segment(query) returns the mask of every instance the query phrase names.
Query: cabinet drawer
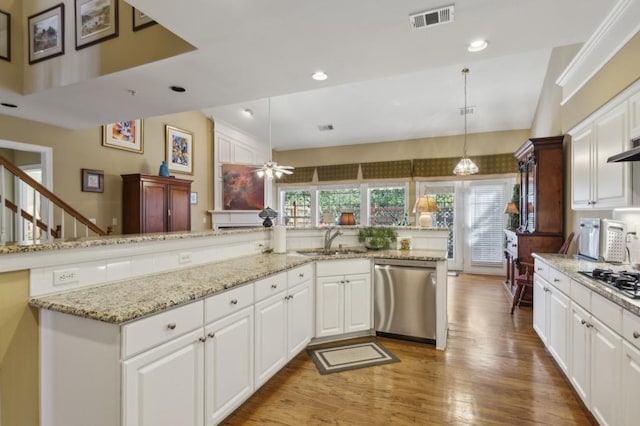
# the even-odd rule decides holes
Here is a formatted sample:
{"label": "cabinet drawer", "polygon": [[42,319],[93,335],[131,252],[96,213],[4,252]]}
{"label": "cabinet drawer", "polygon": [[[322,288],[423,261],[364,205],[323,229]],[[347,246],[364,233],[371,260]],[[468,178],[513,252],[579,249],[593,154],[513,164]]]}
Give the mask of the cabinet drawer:
{"label": "cabinet drawer", "polygon": [[570,278],[565,274],[560,272],[554,268],[549,268],[548,273],[549,277],[548,281],[568,296],[570,293]]}
{"label": "cabinet drawer", "polygon": [[538,259],[534,259],[534,273],[538,275],[542,278],[548,281],[549,279],[549,271],[550,267],[544,262]]}
{"label": "cabinet drawer", "polygon": [[637,348],[640,349],[640,317],[637,316],[625,310],[623,313],[623,337],[630,343]]}
{"label": "cabinet drawer", "polygon": [[254,283],[241,285],[240,287],[225,291],[219,294],[212,296],[205,300],[205,324],[235,312],[254,303]]}
{"label": "cabinet drawer", "polygon": [[310,279],[313,277],[313,264],[308,264],[291,270],[287,271],[287,278],[288,288],[292,288],[298,284]]}
{"label": "cabinet drawer", "polygon": [[595,293],[592,293],[591,302],[591,314],[605,324],[618,334],[622,334],[622,307],[613,303],[601,296]]}
{"label": "cabinet drawer", "polygon": [[198,301],[157,314],[150,317],[138,320],[122,326],[122,339],[123,351],[122,355],[124,359],[163,343],[203,326],[203,301]]}
{"label": "cabinet drawer", "polygon": [[371,273],[371,263],[369,259],[348,259],[346,260],[341,260],[319,261],[316,265],[316,270],[317,276],[328,276],[363,273]]}
{"label": "cabinet drawer", "polygon": [[570,292],[571,299],[581,306],[585,309],[589,311],[591,310],[591,290],[576,281],[572,280],[571,279]]}
{"label": "cabinet drawer", "polygon": [[287,289],[287,274],[284,272],[282,272],[263,279],[259,280],[254,283],[254,287],[255,301],[257,302]]}

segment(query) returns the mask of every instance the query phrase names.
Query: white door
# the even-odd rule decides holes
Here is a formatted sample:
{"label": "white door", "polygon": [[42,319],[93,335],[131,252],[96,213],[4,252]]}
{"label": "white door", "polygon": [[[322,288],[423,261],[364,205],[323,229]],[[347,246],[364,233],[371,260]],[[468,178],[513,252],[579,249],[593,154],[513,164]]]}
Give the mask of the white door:
{"label": "white door", "polygon": [[594,199],[591,190],[593,184],[592,177],[593,162],[592,157],[593,152],[592,147],[592,141],[593,135],[590,127],[573,136],[571,144],[572,144],[572,208],[584,208],[591,205],[591,201]]}
{"label": "white door", "polygon": [[287,306],[286,291],[283,291],[255,304],[255,374],[256,388],[262,385],[286,363],[287,359],[286,324]]}
{"label": "white door", "polygon": [[570,302],[569,298],[553,286],[549,286],[548,306],[547,307],[549,324],[547,338],[548,349],[554,357],[561,368],[566,374],[568,371],[568,353],[570,309],[569,306]]}
{"label": "white door", "polygon": [[596,318],[592,316],[591,323],[591,360],[590,380],[591,400],[591,411],[601,425],[617,425],[616,418],[619,412],[619,401],[618,392],[620,385],[620,360],[622,356],[622,338],[607,327]]}
{"label": "white door", "polygon": [[203,337],[203,330],[199,329],[123,362],[123,412],[124,426],[173,426],[177,425],[200,426],[204,424],[202,400],[203,402],[204,364],[203,360],[204,346],[199,339]]}
{"label": "white door", "polygon": [[253,377],[254,373],[253,361],[254,357],[254,308],[251,306],[210,324],[205,327],[205,331],[207,338],[205,345],[205,425],[210,426],[216,424],[229,414],[253,393],[254,387]]}
{"label": "white door", "polygon": [[330,277],[318,277],[316,283],[316,337],[322,337],[340,334],[344,333],[344,277],[340,276],[332,276]]}
{"label": "white door", "polygon": [[345,308],[344,317],[345,322],[344,331],[346,333],[364,330],[369,330],[371,327],[371,308],[372,304],[371,295],[371,282],[369,274],[345,275],[344,292],[344,304]]}
{"label": "white door", "polygon": [[640,405],[638,402],[638,395],[640,395],[640,351],[625,341],[623,345],[622,384],[621,392],[622,398],[622,413],[621,424],[626,425],[630,425],[636,423],[640,417]]}
{"label": "white door", "polygon": [[591,352],[591,333],[586,325],[590,320],[590,316],[588,312],[574,302],[570,302],[570,341],[569,345],[570,349],[569,376],[570,380],[579,396],[580,396],[587,407],[590,407],[590,369],[591,362],[590,358]]}
{"label": "white door", "polygon": [[311,280],[308,280],[290,289],[288,293],[289,297],[287,305],[287,361],[292,358],[305,348],[310,341],[313,334],[313,301]]}
{"label": "white door", "polygon": [[597,202],[594,208],[626,206],[629,188],[629,163],[608,163],[607,158],[629,149],[629,144],[627,124],[627,105],[624,103],[596,122],[594,129],[596,142],[595,165],[595,174],[596,190],[595,198]]}
{"label": "white door", "polygon": [[546,281],[534,274],[533,289],[533,327],[539,336],[543,343],[547,343],[546,326],[546,297],[547,292],[546,287],[547,286]]}

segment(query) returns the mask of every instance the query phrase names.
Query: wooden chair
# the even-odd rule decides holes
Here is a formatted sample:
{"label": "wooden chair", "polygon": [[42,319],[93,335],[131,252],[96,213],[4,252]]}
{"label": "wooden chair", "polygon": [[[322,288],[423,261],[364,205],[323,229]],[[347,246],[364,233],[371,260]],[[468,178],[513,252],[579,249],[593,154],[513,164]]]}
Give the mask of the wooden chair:
{"label": "wooden chair", "polygon": [[[517,260],[516,264],[519,272],[518,276],[513,279],[516,284],[516,290],[514,295],[510,314],[513,314],[515,307],[520,304],[521,300],[526,288],[533,288],[533,282],[534,264]],[[567,255],[571,243],[574,236],[574,232],[571,232],[560,248],[557,254]]]}

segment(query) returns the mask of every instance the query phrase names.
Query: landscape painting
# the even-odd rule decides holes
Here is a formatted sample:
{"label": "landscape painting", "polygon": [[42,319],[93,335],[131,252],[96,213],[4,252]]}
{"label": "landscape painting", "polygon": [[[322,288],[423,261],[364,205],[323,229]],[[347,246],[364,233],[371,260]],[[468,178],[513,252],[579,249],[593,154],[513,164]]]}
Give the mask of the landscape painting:
{"label": "landscape painting", "polygon": [[101,42],[118,35],[118,2],[115,0],[76,0],[76,49],[80,49],[96,43]]}
{"label": "landscape painting", "polygon": [[60,4],[37,14],[33,15],[28,18],[29,52],[29,63],[32,64],[47,59],[64,54],[64,4]]}
{"label": "landscape painting", "polygon": [[264,207],[264,179],[259,177],[253,171],[256,166],[252,166],[233,164],[222,164],[223,190],[223,210],[262,210]]}

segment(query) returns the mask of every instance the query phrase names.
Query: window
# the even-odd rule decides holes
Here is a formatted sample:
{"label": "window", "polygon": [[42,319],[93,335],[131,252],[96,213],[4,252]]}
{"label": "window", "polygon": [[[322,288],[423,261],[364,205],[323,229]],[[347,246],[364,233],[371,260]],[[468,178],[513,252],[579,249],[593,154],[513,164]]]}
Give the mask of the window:
{"label": "window", "polygon": [[505,218],[503,212],[506,201],[504,183],[479,183],[470,186],[469,200],[470,226],[471,233],[469,237],[471,265],[484,266],[500,266],[503,262],[503,242],[504,236],[503,231]]}
{"label": "window", "polygon": [[282,216],[283,224],[289,226],[311,226],[311,192],[308,190],[285,190],[281,192],[282,208]]}
{"label": "window", "polygon": [[360,193],[360,187],[354,188],[346,188],[324,189],[318,190],[318,217],[322,217],[323,212],[330,212],[333,216],[336,223],[338,223],[340,215],[343,211],[348,210],[353,211],[357,224],[361,224],[360,203],[361,198]]}
{"label": "window", "polygon": [[388,187],[369,187],[368,193],[369,217],[369,224],[373,226],[378,225],[384,225],[388,226],[399,225],[406,225],[408,220],[406,211],[407,197],[405,186]]}

